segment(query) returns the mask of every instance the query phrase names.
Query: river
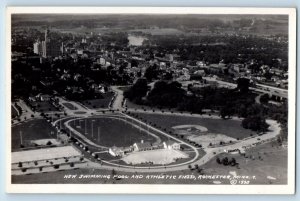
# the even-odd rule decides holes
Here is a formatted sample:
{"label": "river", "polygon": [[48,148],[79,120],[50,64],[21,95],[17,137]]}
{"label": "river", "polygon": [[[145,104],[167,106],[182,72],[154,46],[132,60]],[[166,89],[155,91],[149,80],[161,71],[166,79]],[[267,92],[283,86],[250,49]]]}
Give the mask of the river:
{"label": "river", "polygon": [[142,46],[144,40],[147,40],[147,38],[142,36],[138,36],[130,35],[128,37],[129,42],[129,46]]}

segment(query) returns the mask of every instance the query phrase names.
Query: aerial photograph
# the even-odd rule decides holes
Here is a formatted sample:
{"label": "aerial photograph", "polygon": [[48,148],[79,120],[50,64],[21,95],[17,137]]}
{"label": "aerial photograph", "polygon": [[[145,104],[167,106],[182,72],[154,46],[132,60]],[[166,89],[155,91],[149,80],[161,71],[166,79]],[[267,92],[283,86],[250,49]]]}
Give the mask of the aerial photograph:
{"label": "aerial photograph", "polygon": [[72,14],[11,14],[11,107],[11,131],[10,135],[11,169],[11,184],[124,184],[249,185],[288,185],[288,135],[289,15],[207,14]]}

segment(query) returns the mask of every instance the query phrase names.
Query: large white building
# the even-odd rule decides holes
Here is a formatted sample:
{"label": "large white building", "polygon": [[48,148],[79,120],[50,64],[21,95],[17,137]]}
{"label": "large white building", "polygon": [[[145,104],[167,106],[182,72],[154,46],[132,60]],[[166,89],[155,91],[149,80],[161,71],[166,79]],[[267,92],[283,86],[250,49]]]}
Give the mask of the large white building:
{"label": "large white building", "polygon": [[45,58],[50,56],[53,57],[58,57],[63,51],[63,47],[62,49],[63,44],[61,44],[58,42],[50,39],[48,36],[49,31],[47,29],[45,32],[45,40],[43,41],[37,40],[33,45],[33,51],[34,53],[39,55]]}
{"label": "large white building", "polygon": [[174,141],[168,140],[170,141],[163,142],[164,149],[167,149],[180,150],[180,144]]}

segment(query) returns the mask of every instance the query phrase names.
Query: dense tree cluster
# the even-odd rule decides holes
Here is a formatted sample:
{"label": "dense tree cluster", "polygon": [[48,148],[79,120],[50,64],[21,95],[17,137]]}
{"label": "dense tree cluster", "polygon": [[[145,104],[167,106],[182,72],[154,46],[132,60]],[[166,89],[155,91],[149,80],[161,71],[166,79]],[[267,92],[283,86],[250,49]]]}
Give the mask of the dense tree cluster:
{"label": "dense tree cluster", "polygon": [[147,97],[147,99],[149,102],[149,104],[155,106],[168,107],[172,108],[177,107],[178,103],[179,103],[184,100],[183,99],[185,95],[185,91],[181,88],[181,84],[177,82],[171,82],[159,81],[155,83],[154,87],[149,93]]}
{"label": "dense tree cluster", "polygon": [[[194,113],[202,114],[204,109],[210,109],[213,111],[219,111],[220,116],[225,119],[235,115],[239,117],[243,117],[244,119],[241,124],[244,128],[259,132],[267,131],[268,125],[265,119],[268,118],[279,121],[282,125],[285,138],[286,136],[287,112],[287,106],[285,102],[281,106],[277,106],[269,104],[267,106],[258,104],[255,101],[256,94],[251,93],[248,89],[249,82],[245,79],[240,81],[236,89],[219,88],[211,87],[195,88],[190,85],[189,90],[193,95],[188,95],[178,82],[172,82],[160,81],[156,82],[152,90],[148,91],[146,80],[139,81],[125,93],[125,97],[138,104],[148,105],[153,107],[164,108],[174,108],[180,111],[186,111]],[[141,100],[142,96],[145,99]]]}
{"label": "dense tree cluster", "polygon": [[146,94],[148,90],[147,82],[146,79],[138,79],[134,85],[126,91],[124,92],[124,96],[129,99],[129,100],[134,102],[138,104],[140,104],[142,103],[142,99]]}
{"label": "dense tree cluster", "polygon": [[259,132],[263,132],[267,131],[267,130],[269,126],[266,122],[264,118],[260,116],[256,115],[254,116],[249,116],[246,118],[242,120],[242,126],[247,129],[251,129],[251,130]]}
{"label": "dense tree cluster", "polygon": [[150,66],[148,67],[145,72],[144,77],[150,82],[153,80],[158,78],[159,72],[158,66],[156,64],[152,66]]}
{"label": "dense tree cluster", "polygon": [[223,164],[225,166],[230,166],[228,165],[235,166],[239,164],[237,163],[235,158],[228,159],[230,158],[226,157],[225,157],[222,159],[218,157],[217,156],[216,161],[218,164]]}

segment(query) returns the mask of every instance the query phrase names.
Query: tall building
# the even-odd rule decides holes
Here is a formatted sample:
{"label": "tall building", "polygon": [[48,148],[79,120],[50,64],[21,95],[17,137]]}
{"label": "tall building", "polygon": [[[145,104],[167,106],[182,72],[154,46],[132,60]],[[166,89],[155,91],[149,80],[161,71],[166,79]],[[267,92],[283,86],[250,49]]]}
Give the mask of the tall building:
{"label": "tall building", "polygon": [[33,51],[35,54],[42,55],[42,44],[40,40],[37,40],[33,45]]}
{"label": "tall building", "polygon": [[59,42],[54,40],[49,37],[49,33],[50,33],[48,29],[46,29],[45,32],[45,39],[46,40],[42,41],[42,56],[46,58],[47,57],[56,57],[60,55],[61,55],[61,47]]}

